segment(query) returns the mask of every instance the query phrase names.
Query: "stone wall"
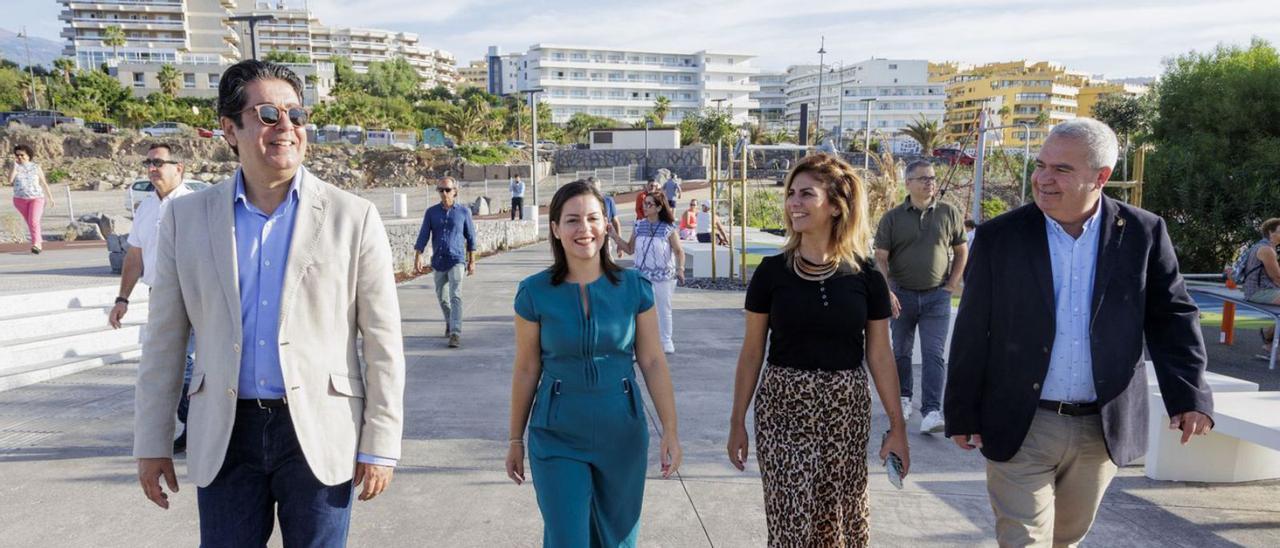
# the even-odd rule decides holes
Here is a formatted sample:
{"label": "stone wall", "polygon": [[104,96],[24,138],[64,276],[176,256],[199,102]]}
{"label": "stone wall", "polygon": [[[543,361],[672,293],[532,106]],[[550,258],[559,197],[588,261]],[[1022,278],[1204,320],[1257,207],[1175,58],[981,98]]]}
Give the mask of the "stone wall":
{"label": "stone wall", "polygon": [[[554,169],[556,173],[571,173],[575,171],[644,164],[645,153],[644,149],[606,150],[575,150],[557,150],[554,160]],[[664,168],[670,170],[684,180],[707,179],[707,166],[710,160],[710,152],[708,147],[698,145],[677,149],[649,149],[649,172],[652,173]]]}
{"label": "stone wall", "polygon": [[[477,231],[477,255],[486,255],[501,251],[530,245],[538,241],[534,221],[482,220],[474,220]],[[389,220],[385,225],[391,245],[395,270],[399,273],[409,272],[412,267],[415,252],[413,247],[416,242],[421,223],[421,219]],[[428,260],[432,251],[429,245],[425,251]]]}

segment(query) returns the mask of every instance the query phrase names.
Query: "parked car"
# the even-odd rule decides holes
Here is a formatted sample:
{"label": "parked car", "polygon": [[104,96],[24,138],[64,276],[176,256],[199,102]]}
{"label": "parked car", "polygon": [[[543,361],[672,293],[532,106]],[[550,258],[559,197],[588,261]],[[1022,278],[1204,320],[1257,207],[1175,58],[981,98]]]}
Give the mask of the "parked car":
{"label": "parked car", "polygon": [[554,149],[559,147],[559,144],[554,141],[548,140],[538,140],[538,148],[543,149]]}
{"label": "parked car", "polygon": [[970,166],[974,165],[975,159],[972,155],[959,148],[938,148],[933,151],[933,156],[944,160],[950,165],[955,165],[958,163],[962,165]]}
{"label": "parked car", "polygon": [[[154,194],[154,187],[152,183],[149,179],[138,179],[125,188],[125,196],[124,198],[126,207],[131,213],[135,210],[137,206],[143,199],[149,195]],[[190,191],[199,191],[212,186],[211,183],[191,179],[187,179],[182,182]]]}
{"label": "parked car", "polygon": [[212,138],[214,135],[212,131],[208,129],[202,128],[196,128],[197,135],[202,138]]}
{"label": "parked car", "polygon": [[506,146],[517,149],[523,149],[528,148],[529,144],[521,140],[515,140],[514,139],[506,141]]}
{"label": "parked car", "polygon": [[144,135],[153,137],[181,134],[186,126],[177,122],[160,122],[149,126],[145,127],[140,130]]}
{"label": "parked car", "polygon": [[112,124],[104,122],[85,122],[85,127],[95,133],[104,134],[113,134],[118,132],[117,128]]}
{"label": "parked car", "polygon": [[84,123],[82,119],[69,117],[58,111],[48,110],[31,110],[14,113],[8,117],[7,122],[17,122],[35,128],[49,128],[68,123],[72,124],[83,125]]}

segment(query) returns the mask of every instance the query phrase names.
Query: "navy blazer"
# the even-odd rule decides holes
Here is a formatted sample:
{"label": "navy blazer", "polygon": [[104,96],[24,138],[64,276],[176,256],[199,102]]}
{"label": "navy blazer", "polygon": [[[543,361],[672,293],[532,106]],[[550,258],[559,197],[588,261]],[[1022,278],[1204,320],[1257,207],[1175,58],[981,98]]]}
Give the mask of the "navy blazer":
{"label": "navy blazer", "polygon": [[[1121,466],[1144,454],[1147,442],[1148,404],[1143,344],[1152,361],[1169,416],[1193,410],[1212,416],[1212,396],[1204,378],[1206,356],[1197,307],[1187,293],[1163,219],[1150,212],[1104,197],[1089,328],[1094,386],[1099,401],[1107,450],[1112,461]],[[944,403],[947,436],[981,434],[983,455],[994,461],[1008,461],[1018,452],[1030,427],[1048,370],[1056,329],[1053,283],[1044,213],[1034,204],[1028,204],[978,226],[965,272],[965,285],[954,327]]]}

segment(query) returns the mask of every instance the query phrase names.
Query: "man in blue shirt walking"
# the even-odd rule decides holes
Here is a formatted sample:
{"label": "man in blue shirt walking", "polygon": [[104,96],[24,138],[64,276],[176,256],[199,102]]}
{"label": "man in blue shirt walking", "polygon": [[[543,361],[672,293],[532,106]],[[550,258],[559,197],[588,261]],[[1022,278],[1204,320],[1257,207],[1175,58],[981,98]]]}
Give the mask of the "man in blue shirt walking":
{"label": "man in blue shirt walking", "polygon": [[[474,274],[475,229],[470,210],[465,207],[455,207],[458,188],[454,178],[446,177],[437,184],[436,189],[440,196],[441,202],[427,209],[415,246],[415,268],[417,272],[424,274],[433,272],[436,291],[445,321],[449,348],[459,348],[462,320],[462,301],[460,293],[460,285],[464,275],[464,263],[466,277]],[[427,243],[434,240],[429,266],[425,262],[424,253]]]}

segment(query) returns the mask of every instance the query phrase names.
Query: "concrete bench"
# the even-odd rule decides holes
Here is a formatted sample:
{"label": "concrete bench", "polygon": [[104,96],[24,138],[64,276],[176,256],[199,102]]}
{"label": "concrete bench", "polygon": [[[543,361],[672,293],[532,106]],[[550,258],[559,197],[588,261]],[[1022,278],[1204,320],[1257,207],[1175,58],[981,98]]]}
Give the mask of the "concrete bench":
{"label": "concrete bench", "polygon": [[[682,241],[681,246],[685,253],[686,268],[692,268],[693,276],[699,278],[707,278],[712,276],[711,261],[711,244],[693,241]],[[723,245],[716,245],[715,252],[716,274],[721,277],[727,277],[730,270],[730,249]],[[738,268],[740,248],[735,247],[732,251],[734,269]]]}
{"label": "concrete bench", "polygon": [[[1163,400],[1158,397],[1159,388],[1152,361],[1145,361],[1148,394],[1156,394],[1149,407],[1150,421],[1153,426],[1148,433],[1148,450],[1144,456],[1129,465],[1136,466],[1159,462],[1163,459],[1180,459],[1186,449],[1180,446],[1181,431],[1171,431],[1167,429],[1168,415]],[[1224,375],[1206,371],[1204,377],[1211,390],[1215,394],[1238,392],[1257,392],[1260,386],[1256,383]],[[1165,452],[1160,454],[1154,454],[1162,450]],[[1157,423],[1160,428],[1154,428]]]}
{"label": "concrete bench", "polygon": [[[1214,429],[1207,436],[1196,436],[1185,446],[1180,445],[1180,431],[1168,431],[1168,417],[1163,413],[1151,413],[1148,451],[1145,475],[1152,479],[1162,480],[1231,483],[1280,478],[1280,396],[1280,392],[1215,392],[1214,399]],[[1150,397],[1150,405],[1163,407],[1159,393],[1154,391]]]}
{"label": "concrete bench", "polygon": [[[1242,291],[1215,285],[1189,285],[1187,289],[1189,293],[1196,294],[1236,304],[1238,306],[1243,306],[1270,316],[1276,325],[1280,333],[1280,305],[1271,305],[1253,302],[1246,300]],[[1278,351],[1280,347],[1280,337],[1274,337],[1270,351],[1268,369],[1273,371],[1276,367]]]}

